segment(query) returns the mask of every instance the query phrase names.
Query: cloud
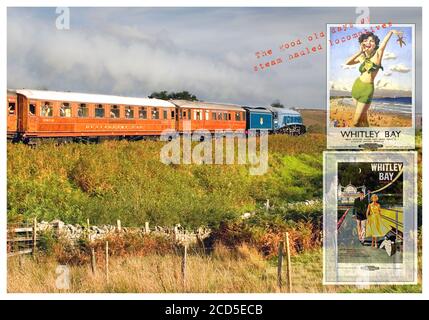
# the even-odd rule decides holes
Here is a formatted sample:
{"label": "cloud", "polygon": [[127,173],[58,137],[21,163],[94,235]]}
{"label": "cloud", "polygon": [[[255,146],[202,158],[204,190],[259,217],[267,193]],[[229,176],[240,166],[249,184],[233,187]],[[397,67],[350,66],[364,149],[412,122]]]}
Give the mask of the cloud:
{"label": "cloud", "polygon": [[377,89],[381,89],[393,91],[408,91],[411,89],[406,87],[405,87],[400,83],[382,78],[376,82],[375,88]]}
{"label": "cloud", "polygon": [[395,60],[397,58],[395,54],[391,52],[386,51],[383,56],[383,60]]}
{"label": "cloud", "polygon": [[[14,88],[21,87],[139,96],[145,96],[154,91],[165,90],[172,91],[189,90],[202,100],[261,105],[268,104],[277,99],[286,105],[323,107],[323,88],[316,85],[324,79],[323,73],[313,71],[324,68],[322,54],[299,58],[289,63],[287,53],[275,53],[269,58],[257,59],[254,53],[259,50],[277,46],[286,38],[280,27],[284,23],[280,16],[271,22],[272,30],[279,30],[266,37],[268,33],[253,27],[253,18],[269,16],[267,10],[258,11],[254,10],[243,18],[238,11],[223,11],[223,18],[218,10],[207,10],[206,18],[227,21],[223,24],[207,24],[207,20],[182,8],[178,10],[187,20],[182,23],[174,16],[169,16],[163,23],[150,21],[167,14],[168,10],[158,9],[151,17],[144,12],[121,22],[118,14],[112,15],[110,11],[83,9],[84,14],[71,13],[71,30],[55,30],[54,15],[40,18],[37,10],[27,10],[28,15],[22,14],[22,10],[14,9],[9,13],[8,26],[8,87]],[[284,63],[256,72],[252,67],[279,57],[283,58]],[[320,94],[307,94],[314,90],[320,90]],[[298,24],[290,29],[301,30]],[[228,20],[228,14],[237,18]],[[73,20],[78,14],[79,21]],[[195,29],[195,25],[205,26]]]}
{"label": "cloud", "polygon": [[392,72],[387,71],[383,73],[384,76],[389,77],[392,75]]}
{"label": "cloud", "polygon": [[394,65],[390,67],[390,70],[394,72],[405,73],[407,73],[411,71],[411,69],[402,64],[397,64],[399,65]]}
{"label": "cloud", "polygon": [[343,79],[339,79],[339,80],[330,82],[330,89],[333,90],[343,91],[350,92],[353,84],[349,81],[347,81]]}
{"label": "cloud", "polygon": [[[98,8],[71,8],[71,30],[55,30],[55,8],[19,8],[7,9],[7,83],[9,88],[44,88],[48,89],[137,96],[146,96],[153,91],[166,90],[172,91],[187,90],[207,101],[263,105],[278,100],[288,106],[325,108],[326,80],[326,37],[311,42],[305,41],[308,35],[326,30],[326,21],[333,21],[340,15],[347,21],[353,22],[357,16],[352,8]],[[421,24],[421,9],[374,9],[370,13],[377,15],[379,21],[413,21]],[[273,58],[283,57],[284,63],[256,72],[252,68],[259,63],[269,60],[255,58],[255,51],[273,49]],[[325,50],[288,61],[289,54],[320,44]],[[304,45],[285,51],[279,51],[280,44],[301,39]],[[338,89],[351,88],[352,83],[338,84]],[[417,66],[422,58],[418,50],[416,60]],[[417,40],[421,38],[420,29],[416,28]],[[263,25],[254,22],[264,21]]]}
{"label": "cloud", "polygon": [[354,65],[351,65],[341,64],[341,68],[346,70],[355,69],[358,67],[358,64]]}

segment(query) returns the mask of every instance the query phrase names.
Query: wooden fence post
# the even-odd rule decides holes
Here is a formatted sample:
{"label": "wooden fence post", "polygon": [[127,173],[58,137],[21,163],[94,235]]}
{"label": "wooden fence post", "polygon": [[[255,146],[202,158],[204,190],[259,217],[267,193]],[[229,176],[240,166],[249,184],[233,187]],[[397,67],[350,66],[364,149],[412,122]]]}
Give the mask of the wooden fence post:
{"label": "wooden fence post", "polygon": [[145,233],[148,233],[146,234],[150,233],[149,222],[145,222]]}
{"label": "wooden fence post", "polygon": [[182,259],[181,269],[182,273],[182,277],[183,287],[185,291],[186,285],[186,273],[187,255],[187,251],[188,245],[186,244],[185,243],[184,247]]}
{"label": "wooden fence post", "polygon": [[87,219],[87,231],[88,241],[90,241],[90,221],[88,217]]}
{"label": "wooden fence post", "polygon": [[278,251],[278,260],[277,277],[277,281],[278,287],[281,291],[282,285],[282,273],[283,255],[283,248],[284,244],[283,241],[281,241],[279,242]]}
{"label": "wooden fence post", "polygon": [[289,235],[287,231],[285,235],[286,247],[287,264],[286,271],[287,269],[288,288],[288,292],[291,293],[292,291],[292,278],[291,263],[290,252]]}
{"label": "wooden fence post", "polygon": [[121,232],[121,222],[118,218],[117,223],[117,231],[120,232]]}
{"label": "wooden fence post", "polygon": [[109,250],[108,241],[106,241],[105,246],[105,267],[106,281],[110,280],[109,279]]}
{"label": "wooden fence post", "polygon": [[94,276],[96,272],[96,266],[95,249],[93,248],[91,248],[91,269]]}
{"label": "wooden fence post", "polygon": [[33,257],[36,253],[37,245],[37,218],[34,218],[33,221],[32,239],[32,251]]}

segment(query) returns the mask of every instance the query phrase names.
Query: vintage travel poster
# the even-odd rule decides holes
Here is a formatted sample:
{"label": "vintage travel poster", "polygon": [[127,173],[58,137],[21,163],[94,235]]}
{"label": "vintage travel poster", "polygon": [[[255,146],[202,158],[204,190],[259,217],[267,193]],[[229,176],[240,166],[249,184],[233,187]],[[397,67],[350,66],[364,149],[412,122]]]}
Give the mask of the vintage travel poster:
{"label": "vintage travel poster", "polygon": [[380,153],[359,153],[325,153],[325,165],[327,175],[325,179],[326,196],[325,211],[325,282],[332,283],[412,283],[417,280],[415,271],[416,247],[416,220],[415,199],[416,191],[414,181],[416,154],[412,152]]}
{"label": "vintage travel poster", "polygon": [[389,22],[364,25],[328,24],[327,31],[327,104],[328,108],[327,119],[327,146],[331,149],[413,149],[415,145],[415,46],[414,25],[408,24],[393,24]]}

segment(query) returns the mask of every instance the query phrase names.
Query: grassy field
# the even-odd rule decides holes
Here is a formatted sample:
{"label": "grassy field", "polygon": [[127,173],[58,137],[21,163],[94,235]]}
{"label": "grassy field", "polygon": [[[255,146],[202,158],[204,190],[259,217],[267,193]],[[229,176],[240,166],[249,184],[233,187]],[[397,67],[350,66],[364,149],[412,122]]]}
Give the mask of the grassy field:
{"label": "grassy field", "polygon": [[[291,242],[294,292],[421,292],[421,284],[414,286],[373,286],[366,288],[351,286],[322,286],[321,226],[322,222],[322,156],[326,141],[324,120],[326,112],[317,110],[307,110],[302,114],[310,132],[300,137],[274,135],[269,137],[269,170],[262,176],[250,176],[249,165],[165,165],[160,162],[159,155],[164,142],[148,141],[135,142],[111,141],[98,144],[65,144],[45,143],[34,148],[19,144],[7,144],[8,193],[7,214],[9,224],[18,223],[35,217],[39,220],[60,219],[67,223],[85,224],[88,217],[92,224],[115,224],[119,218],[124,226],[143,226],[147,220],[151,226],[171,226],[178,223],[189,229],[205,226],[212,228],[215,241],[221,243],[213,253],[205,255],[190,253],[188,260],[188,283],[183,287],[180,269],[181,256],[170,252],[159,254],[150,253],[140,254],[112,255],[110,261],[110,278],[107,282],[103,273],[103,260],[99,261],[98,272],[93,276],[88,261],[82,264],[70,264],[70,287],[66,292],[278,292],[277,283],[276,248],[285,231],[289,231]],[[64,292],[55,287],[57,265],[63,264],[58,255],[42,253],[35,261],[30,257],[8,259],[8,292]],[[417,137],[417,149],[419,153],[419,211],[421,215],[421,132]],[[244,220],[240,217],[247,212],[253,213],[249,219]],[[267,211],[264,206],[268,198],[272,209]]]}
{"label": "grassy field", "polygon": [[[67,292],[88,293],[99,292],[120,293],[124,292],[135,293],[178,293],[182,292],[217,293],[267,293],[288,292],[285,282],[281,290],[277,285],[277,267],[275,259],[266,260],[254,249],[243,245],[232,251],[221,246],[211,255],[192,254],[188,256],[186,284],[184,286],[181,271],[181,255],[160,255],[113,257],[109,258],[109,279],[107,280],[104,271],[104,259],[99,261],[94,275],[89,265],[70,267],[69,289],[60,289],[56,286],[58,275],[55,271],[59,264],[53,257],[40,257],[37,262],[30,257],[20,259],[15,257],[8,260],[8,292]],[[413,292],[421,292],[421,272],[419,276],[419,285],[412,285],[396,286],[392,285],[378,286],[322,286],[322,251],[319,249],[296,255],[292,257],[292,292],[299,293],[311,293],[394,292],[398,293]],[[287,278],[283,269],[283,279]]]}
{"label": "grassy field", "polygon": [[324,136],[320,134],[309,134],[301,137],[269,136],[269,170],[264,176],[252,176],[249,172],[249,165],[184,165],[166,165],[159,162],[160,151],[165,142],[142,141],[138,142],[114,141],[93,145],[77,144],[59,145],[48,143],[33,148],[20,144],[8,144],[7,161],[8,177],[8,221],[13,222],[35,217],[39,220],[60,219],[69,223],[84,223],[88,217],[94,224],[113,223],[119,218],[127,226],[142,226],[146,220],[153,225],[172,225],[177,223],[193,228],[203,225],[216,226],[219,222],[236,218],[245,212],[253,211],[268,198],[273,205],[280,205],[287,202],[321,198],[322,190],[322,151],[324,147]]}

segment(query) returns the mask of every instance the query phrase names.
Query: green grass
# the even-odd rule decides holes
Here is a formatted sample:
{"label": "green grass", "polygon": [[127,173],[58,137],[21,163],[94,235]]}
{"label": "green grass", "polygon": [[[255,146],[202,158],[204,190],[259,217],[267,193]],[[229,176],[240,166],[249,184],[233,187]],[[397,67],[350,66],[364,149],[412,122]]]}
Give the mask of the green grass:
{"label": "green grass", "polygon": [[170,225],[178,223],[191,228],[206,225],[215,227],[222,221],[234,220],[243,213],[257,209],[267,199],[276,205],[291,201],[300,201],[321,196],[321,149],[323,145],[319,135],[307,135],[302,137],[270,136],[269,170],[264,176],[250,176],[248,165],[166,165],[160,162],[160,150],[165,143],[149,141],[133,142],[112,141],[99,144],[71,144],[58,146],[50,142],[33,148],[20,144],[8,144],[8,218],[10,222],[35,217],[41,220],[60,219],[69,223],[84,223],[88,217],[93,224],[112,223],[119,219],[127,226],[142,226],[146,220],[153,225]]}

